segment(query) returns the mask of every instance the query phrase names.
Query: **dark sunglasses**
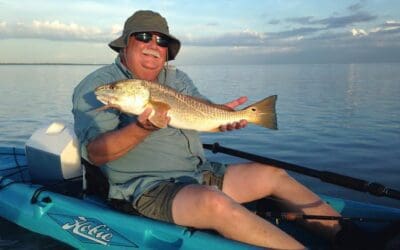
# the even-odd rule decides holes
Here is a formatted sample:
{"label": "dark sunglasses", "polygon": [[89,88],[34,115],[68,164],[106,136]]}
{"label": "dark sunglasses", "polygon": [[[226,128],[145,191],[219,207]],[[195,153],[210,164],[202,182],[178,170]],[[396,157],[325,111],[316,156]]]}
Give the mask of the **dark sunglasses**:
{"label": "dark sunglasses", "polygon": [[[137,33],[133,34],[136,40],[146,43],[150,42],[152,40],[153,34],[149,32],[140,32],[142,33]],[[168,47],[169,41],[170,40],[166,37],[155,34],[154,35],[156,38],[156,44],[161,47]]]}

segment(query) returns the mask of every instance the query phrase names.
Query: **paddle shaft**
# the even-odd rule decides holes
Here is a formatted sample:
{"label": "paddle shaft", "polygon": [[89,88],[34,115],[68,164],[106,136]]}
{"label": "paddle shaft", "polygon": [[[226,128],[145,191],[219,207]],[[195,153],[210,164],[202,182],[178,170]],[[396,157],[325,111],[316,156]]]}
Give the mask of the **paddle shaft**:
{"label": "paddle shaft", "polygon": [[328,171],[323,171],[317,170],[294,164],[257,155],[221,146],[217,143],[212,144],[203,144],[203,148],[210,150],[214,153],[222,153],[260,163],[270,165],[290,171],[302,174],[308,176],[317,178],[324,182],[333,184],[348,188],[359,191],[369,193],[376,196],[383,196],[395,199],[400,200],[400,191],[388,188],[381,184],[374,182],[370,182],[360,179]]}
{"label": "paddle shaft", "polygon": [[300,213],[286,212],[287,213],[281,212],[266,212],[265,215],[266,217],[274,219],[279,219],[287,221],[304,220],[326,220],[347,221],[368,222],[393,222],[396,220],[384,218],[356,217],[333,216],[319,215],[309,215]]}

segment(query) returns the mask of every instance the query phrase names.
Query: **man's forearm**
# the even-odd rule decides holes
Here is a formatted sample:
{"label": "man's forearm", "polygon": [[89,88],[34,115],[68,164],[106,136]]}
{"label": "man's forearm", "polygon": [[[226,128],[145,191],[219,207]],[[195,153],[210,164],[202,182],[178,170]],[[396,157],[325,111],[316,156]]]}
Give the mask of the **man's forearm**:
{"label": "man's forearm", "polygon": [[135,147],[145,139],[151,132],[140,127],[135,123],[133,123],[128,125],[123,128],[118,130],[105,133],[96,138],[87,145],[88,159],[95,165],[99,166],[111,161],[115,160],[127,153],[130,150]]}

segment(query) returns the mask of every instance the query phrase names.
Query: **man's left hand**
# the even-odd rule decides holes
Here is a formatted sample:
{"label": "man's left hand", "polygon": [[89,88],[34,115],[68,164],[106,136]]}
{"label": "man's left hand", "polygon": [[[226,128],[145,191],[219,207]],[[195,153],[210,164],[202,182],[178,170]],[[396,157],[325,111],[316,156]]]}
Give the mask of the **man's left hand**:
{"label": "man's left hand", "polygon": [[[243,128],[246,126],[247,126],[247,120],[241,120],[239,121],[223,125],[222,124],[219,128],[221,132],[230,131]],[[237,99],[232,101],[225,104],[223,105],[228,109],[233,110],[238,106],[239,106],[247,101],[247,97],[243,96]]]}
{"label": "man's left hand", "polygon": [[233,110],[238,106],[242,105],[243,103],[247,102],[248,98],[246,96],[242,96],[237,99],[227,103],[223,104],[225,106],[229,109]]}

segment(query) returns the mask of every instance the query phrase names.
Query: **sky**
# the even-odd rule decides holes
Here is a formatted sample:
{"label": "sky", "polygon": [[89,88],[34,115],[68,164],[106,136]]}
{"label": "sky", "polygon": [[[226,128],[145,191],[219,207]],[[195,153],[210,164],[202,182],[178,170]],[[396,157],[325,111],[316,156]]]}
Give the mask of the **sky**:
{"label": "sky", "polygon": [[400,62],[400,1],[396,0],[250,0],[204,0],[200,1],[166,0],[125,1],[89,0],[38,0],[28,1],[0,0],[0,63],[95,63],[106,64],[112,62],[117,55],[106,45],[121,34],[125,20],[137,10],[148,9],[158,12],[167,18],[171,33],[182,41],[182,48],[173,64],[179,65],[208,64],[255,64],[278,63],[365,63]]}

